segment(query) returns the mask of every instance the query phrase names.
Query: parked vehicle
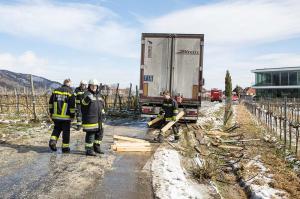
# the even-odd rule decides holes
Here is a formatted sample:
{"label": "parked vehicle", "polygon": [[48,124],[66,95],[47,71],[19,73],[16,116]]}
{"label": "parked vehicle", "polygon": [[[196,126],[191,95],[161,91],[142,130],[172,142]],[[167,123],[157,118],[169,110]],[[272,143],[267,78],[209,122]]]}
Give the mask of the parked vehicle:
{"label": "parked vehicle", "polygon": [[163,99],[161,95],[164,90],[169,90],[171,94],[179,103],[179,109],[184,110],[186,114],[183,119],[196,121],[198,117],[198,110],[201,105],[201,91],[204,84],[203,73],[203,58],[204,34],[170,34],[148,33],[143,33],[141,41],[141,57],[140,80],[140,104],[142,111],[142,117],[156,117],[162,104]]}
{"label": "parked vehicle", "polygon": [[222,94],[223,96],[222,90],[216,88],[212,88],[214,89],[211,89],[211,102],[217,101],[222,102]]}
{"label": "parked vehicle", "polygon": [[232,96],[232,101],[235,102],[239,100],[239,98],[236,93],[233,93]]}

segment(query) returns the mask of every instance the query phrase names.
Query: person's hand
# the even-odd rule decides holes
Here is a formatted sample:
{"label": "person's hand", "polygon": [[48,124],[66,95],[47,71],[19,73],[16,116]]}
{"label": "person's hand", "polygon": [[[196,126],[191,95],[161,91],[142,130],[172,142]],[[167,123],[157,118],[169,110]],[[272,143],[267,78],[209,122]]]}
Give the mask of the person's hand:
{"label": "person's hand", "polygon": [[176,121],[176,116],[173,116],[172,119],[172,121]]}
{"label": "person's hand", "polygon": [[158,114],[157,117],[161,119],[163,119],[164,116],[160,114]]}

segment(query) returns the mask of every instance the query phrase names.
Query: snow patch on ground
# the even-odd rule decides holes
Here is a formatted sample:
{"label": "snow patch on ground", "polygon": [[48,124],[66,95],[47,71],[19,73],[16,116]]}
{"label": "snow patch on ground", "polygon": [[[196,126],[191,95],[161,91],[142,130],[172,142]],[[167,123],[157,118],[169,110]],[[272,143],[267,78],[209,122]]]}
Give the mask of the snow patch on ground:
{"label": "snow patch on ground", "polygon": [[272,198],[277,199],[288,198],[287,195],[288,195],[285,191],[275,189],[269,186],[269,183],[271,183],[273,179],[272,178],[272,174],[268,174],[268,169],[264,166],[262,162],[260,162],[260,156],[257,156],[246,165],[245,169],[250,168],[257,167],[259,170],[259,174],[247,182],[247,185],[252,189],[253,193],[251,197],[251,198],[258,199],[267,199]]}
{"label": "snow patch on ground", "polygon": [[156,198],[167,199],[201,198],[208,198],[209,196],[205,187],[200,187],[196,184],[186,178],[186,173],[182,168],[180,162],[180,157],[177,151],[163,148],[165,149],[158,149],[154,156],[153,161],[151,166],[151,170],[153,178],[153,186]]}
{"label": "snow patch on ground", "polygon": [[202,116],[199,116],[197,123],[202,126],[203,125],[207,124],[207,123],[211,122],[213,127],[216,128],[220,128],[223,124],[223,116],[219,117],[217,117],[215,113],[220,110],[220,108],[224,106],[224,103],[215,103],[207,102],[208,104],[203,103],[203,105],[200,111],[202,114]]}

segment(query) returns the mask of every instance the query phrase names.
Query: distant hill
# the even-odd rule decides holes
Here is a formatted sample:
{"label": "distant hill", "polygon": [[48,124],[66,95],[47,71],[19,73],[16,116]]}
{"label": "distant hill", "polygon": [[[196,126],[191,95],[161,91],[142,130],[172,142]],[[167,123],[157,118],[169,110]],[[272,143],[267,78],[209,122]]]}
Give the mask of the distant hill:
{"label": "distant hill", "polygon": [[[22,92],[23,92],[24,88],[29,89],[31,88],[30,81],[30,74],[17,73],[6,70],[0,70],[0,91],[4,92],[5,88],[9,91],[14,91],[15,87],[16,88]],[[33,75],[33,79],[34,87],[37,92],[42,92],[49,91],[62,85],[58,82],[52,81],[48,79],[41,77]]]}

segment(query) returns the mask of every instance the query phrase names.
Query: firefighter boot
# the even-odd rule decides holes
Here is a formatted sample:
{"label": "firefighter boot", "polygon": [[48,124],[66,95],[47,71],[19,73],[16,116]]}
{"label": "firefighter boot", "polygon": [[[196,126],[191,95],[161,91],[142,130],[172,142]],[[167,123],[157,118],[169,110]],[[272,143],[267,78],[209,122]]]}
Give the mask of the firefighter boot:
{"label": "firefighter boot", "polygon": [[86,149],[86,156],[96,156],[96,154],[93,150],[92,148],[88,148],[90,149]]}
{"label": "firefighter boot", "polygon": [[69,147],[66,147],[62,148],[62,153],[70,153],[70,148]]}
{"label": "firefighter boot", "polygon": [[172,142],[173,143],[178,143],[179,141],[179,137],[180,136],[176,135],[175,134],[174,139]]}
{"label": "firefighter boot", "polygon": [[55,140],[50,140],[49,142],[49,146],[52,151],[57,151],[57,149],[56,145],[57,141]]}
{"label": "firefighter boot", "polygon": [[105,154],[101,151],[100,144],[95,144],[94,142],[93,149],[94,147],[94,152],[98,153],[99,154]]}
{"label": "firefighter boot", "polygon": [[160,134],[159,132],[158,138],[157,136],[157,140],[159,143],[163,143],[164,141],[164,137],[161,132]]}

